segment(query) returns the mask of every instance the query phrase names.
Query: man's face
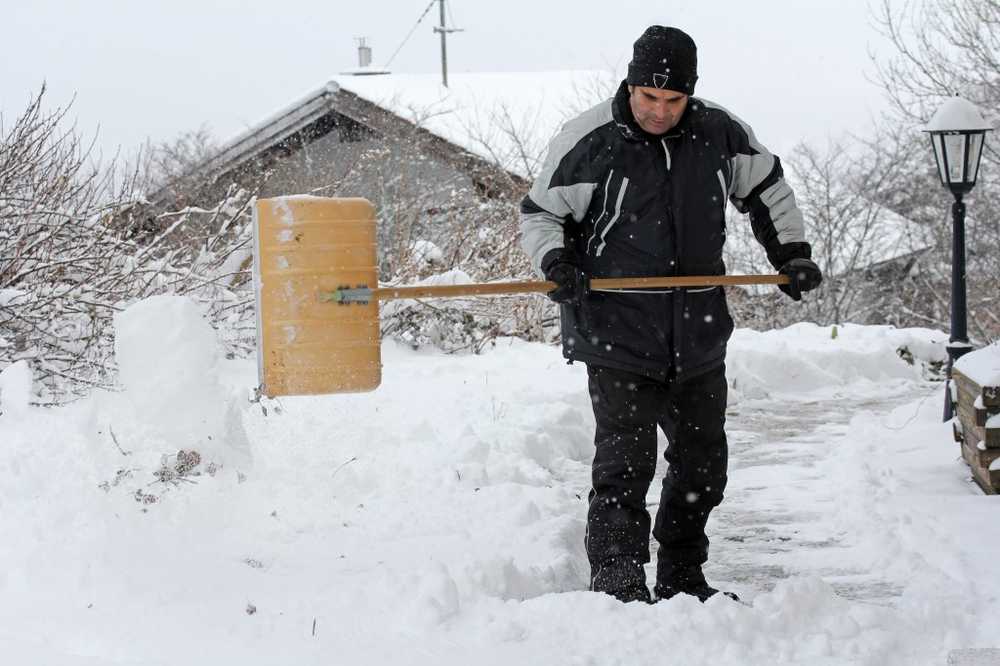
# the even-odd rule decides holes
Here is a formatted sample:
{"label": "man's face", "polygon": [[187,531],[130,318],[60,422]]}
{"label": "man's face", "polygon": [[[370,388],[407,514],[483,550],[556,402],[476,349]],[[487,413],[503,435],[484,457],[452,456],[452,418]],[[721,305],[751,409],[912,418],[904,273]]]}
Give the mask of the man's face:
{"label": "man's face", "polygon": [[630,106],[636,121],[643,130],[654,135],[661,135],[667,133],[677,125],[686,108],[689,99],[689,95],[676,91],[649,87],[629,86],[630,96]]}

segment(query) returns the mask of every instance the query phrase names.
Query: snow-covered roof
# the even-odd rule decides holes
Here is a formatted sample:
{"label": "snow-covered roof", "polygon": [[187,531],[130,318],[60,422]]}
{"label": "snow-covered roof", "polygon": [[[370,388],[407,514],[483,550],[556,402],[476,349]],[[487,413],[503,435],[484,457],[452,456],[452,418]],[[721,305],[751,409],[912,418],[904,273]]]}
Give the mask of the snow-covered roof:
{"label": "snow-covered roof", "polygon": [[[834,241],[838,247],[836,252],[830,253],[835,257],[833,265],[825,267],[832,276],[861,268],[873,267],[924,250],[933,245],[933,239],[929,229],[878,204],[870,203],[870,212],[856,217],[846,226],[841,236]],[[822,238],[812,238],[813,245],[824,243]]]}
{"label": "snow-covered roof", "polygon": [[549,140],[567,119],[609,96],[616,82],[610,72],[595,70],[574,71],[499,73],[455,73],[449,75],[449,87],[443,87],[439,74],[390,74],[374,76],[339,75],[230,140],[207,167],[212,170],[235,164],[289,136],[331,110],[339,110],[342,91],[382,109],[474,155],[515,175],[526,178],[532,174]]}
{"label": "snow-covered roof", "polygon": [[[860,213],[844,221],[839,229],[822,229],[816,224],[807,226],[806,236],[812,247],[812,256],[828,276],[842,275],[856,270],[867,269],[923,251],[932,245],[933,241],[927,228],[873,202],[863,202],[859,205]],[[731,210],[727,222],[726,262],[731,271],[749,273],[768,269],[769,265],[763,249],[754,237],[749,220]],[[786,174],[794,190],[795,174]],[[766,292],[767,288],[748,288],[753,292]]]}
{"label": "snow-covered roof", "polygon": [[610,96],[616,83],[610,72],[595,70],[574,71],[466,73],[449,74],[449,87],[442,86],[440,74],[397,74],[374,77],[341,76],[332,80],[336,85],[399,116],[464,149],[523,177],[531,176],[548,142],[570,117]]}

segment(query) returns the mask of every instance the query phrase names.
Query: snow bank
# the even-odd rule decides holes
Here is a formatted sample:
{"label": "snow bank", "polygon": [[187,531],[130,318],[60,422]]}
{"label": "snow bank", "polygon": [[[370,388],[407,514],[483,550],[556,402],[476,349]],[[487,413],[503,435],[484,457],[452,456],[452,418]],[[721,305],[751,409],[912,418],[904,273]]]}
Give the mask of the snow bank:
{"label": "snow bank", "polygon": [[32,374],[27,361],[21,360],[12,364],[0,372],[0,415],[5,415],[11,417],[19,417],[27,412],[31,395],[32,383]]}
{"label": "snow bank", "polygon": [[130,426],[132,447],[152,452],[171,453],[181,450],[197,450],[204,460],[219,463],[233,459],[232,443],[242,445],[239,437],[231,431],[233,406],[230,393],[219,381],[220,352],[215,333],[193,301],[182,296],[160,295],[139,301],[115,316],[115,355],[125,399],[131,408],[129,413],[123,415],[123,431]]}
{"label": "snow bank", "polygon": [[[185,404],[184,389],[212,398],[231,384],[247,388],[257,377],[252,363],[221,361],[196,308],[182,300],[151,299],[122,314],[118,341],[126,393],[54,410],[32,410],[24,421],[0,420],[0,533],[17,535],[0,554],[0,640],[11,663],[331,664],[554,664],[586,665],[664,663],[766,665],[943,664],[949,649],[990,644],[999,635],[995,557],[1000,531],[993,503],[973,489],[939,416],[940,384],[929,384],[896,351],[903,345],[917,358],[940,361],[943,333],[881,328],[802,326],[767,333],[737,332],[728,360],[732,380],[775,398],[731,410],[732,465],[726,503],[712,517],[712,579],[742,594],[749,605],[681,598],[653,606],[625,604],[586,591],[588,570],[583,541],[594,424],[583,365],[566,365],[555,347],[504,339],[483,355],[449,355],[383,342],[384,383],[373,393],[289,398],[242,406],[236,420],[245,423],[255,466],[244,475],[222,473],[164,489],[141,454],[143,419],[199,420],[199,405]],[[848,399],[817,401],[833,385]],[[799,415],[808,409],[825,409],[811,426]]]}
{"label": "snow bank", "polygon": [[832,327],[822,327],[809,323],[802,323],[780,330],[758,332],[746,329],[738,329],[731,340],[727,356],[728,375],[737,400],[741,397],[756,398],[778,393],[794,393],[841,390],[847,386],[862,383],[870,384],[894,380],[911,380],[920,378],[923,364],[944,363],[947,358],[947,335],[938,331],[918,328],[899,329],[889,326],[861,326],[848,324]]}
{"label": "snow bank", "polygon": [[1000,341],[983,348],[967,353],[956,362],[955,367],[981,386],[1000,386]]}

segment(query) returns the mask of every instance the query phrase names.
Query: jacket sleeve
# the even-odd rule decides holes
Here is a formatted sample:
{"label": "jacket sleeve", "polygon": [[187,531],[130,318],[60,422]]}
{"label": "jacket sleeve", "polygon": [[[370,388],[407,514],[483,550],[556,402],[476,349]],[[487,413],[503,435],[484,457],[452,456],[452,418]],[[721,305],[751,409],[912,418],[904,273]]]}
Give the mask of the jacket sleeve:
{"label": "jacket sleeve", "polygon": [[758,141],[749,125],[727,111],[729,118],[729,140],[732,153],[732,183],[730,189],[730,200],[740,212],[749,215],[755,237],[764,248],[771,263],[776,270],[792,258],[811,258],[811,246],[806,242],[803,216],[796,203],[793,191],[784,178],[780,160]]}
{"label": "jacket sleeve", "polygon": [[581,222],[587,213],[596,184],[592,179],[588,146],[586,136],[590,128],[584,123],[570,121],[550,143],[543,165],[528,194],[521,202],[520,213],[521,245],[528,256],[535,271],[541,275],[541,262],[546,253],[553,249],[564,247],[564,225],[570,221]]}

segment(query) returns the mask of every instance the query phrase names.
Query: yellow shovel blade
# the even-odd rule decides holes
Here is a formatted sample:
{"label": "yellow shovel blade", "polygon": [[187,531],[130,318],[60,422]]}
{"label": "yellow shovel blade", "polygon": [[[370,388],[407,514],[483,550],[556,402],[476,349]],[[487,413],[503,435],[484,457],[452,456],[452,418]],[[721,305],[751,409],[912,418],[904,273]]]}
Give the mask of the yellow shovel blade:
{"label": "yellow shovel blade", "polygon": [[381,380],[380,337],[377,299],[367,304],[340,305],[321,302],[320,294],[346,287],[377,286],[375,215],[372,206],[366,199],[298,196],[257,200],[254,210],[254,269],[257,322],[258,374],[261,392],[266,396],[305,395],[375,390]]}

